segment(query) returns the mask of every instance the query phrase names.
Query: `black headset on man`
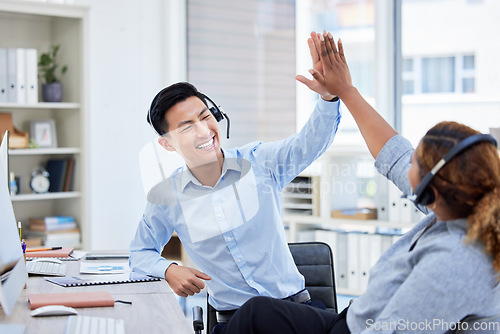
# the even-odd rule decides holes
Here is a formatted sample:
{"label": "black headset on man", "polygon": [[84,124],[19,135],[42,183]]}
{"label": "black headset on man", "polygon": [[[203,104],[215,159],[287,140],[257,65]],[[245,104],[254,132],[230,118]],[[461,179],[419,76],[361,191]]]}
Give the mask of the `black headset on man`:
{"label": "black headset on man", "polygon": [[426,206],[432,204],[435,200],[435,193],[429,185],[434,177],[440,169],[461,152],[473,145],[480,142],[489,142],[497,147],[497,141],[491,135],[485,134],[476,134],[465,139],[460,142],[444,155],[441,159],[424,177],[420,183],[416,187],[414,196],[408,196],[409,199],[413,201],[415,205],[420,204]]}
{"label": "black headset on man", "polygon": [[[230,124],[230,120],[225,112],[218,106],[206,95],[200,92],[198,92],[196,96],[204,101],[208,107],[208,102],[213,106],[208,108],[216,120],[218,122],[222,121],[225,118],[227,122],[227,137],[229,140]],[[149,122],[153,128],[156,133],[160,136],[163,135],[154,127],[151,116],[151,109],[155,110],[157,107],[157,101],[153,101],[153,105],[148,111]]]}

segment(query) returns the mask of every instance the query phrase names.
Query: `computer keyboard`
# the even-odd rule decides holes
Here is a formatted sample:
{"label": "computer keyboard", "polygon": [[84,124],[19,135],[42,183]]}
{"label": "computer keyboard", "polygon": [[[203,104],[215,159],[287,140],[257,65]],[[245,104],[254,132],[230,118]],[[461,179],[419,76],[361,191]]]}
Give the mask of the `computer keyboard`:
{"label": "computer keyboard", "polygon": [[101,317],[89,316],[70,316],[67,323],[66,328],[65,334],[125,334],[125,327],[123,319],[118,319]]}
{"label": "computer keyboard", "polygon": [[39,275],[54,276],[66,276],[67,266],[65,263],[52,262],[50,261],[36,260],[26,262],[26,267],[29,274]]}

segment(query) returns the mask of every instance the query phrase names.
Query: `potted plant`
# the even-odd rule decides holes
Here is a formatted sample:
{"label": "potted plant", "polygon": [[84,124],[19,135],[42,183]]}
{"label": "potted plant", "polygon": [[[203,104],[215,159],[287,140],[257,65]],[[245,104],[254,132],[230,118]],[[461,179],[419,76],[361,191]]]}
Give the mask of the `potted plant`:
{"label": "potted plant", "polygon": [[60,45],[52,45],[50,51],[45,53],[42,53],[38,62],[39,76],[42,81],[42,98],[44,102],[58,102],[62,101],[63,89],[60,79],[67,71],[67,66],[65,65],[58,71],[59,65],[57,61],[57,55]]}

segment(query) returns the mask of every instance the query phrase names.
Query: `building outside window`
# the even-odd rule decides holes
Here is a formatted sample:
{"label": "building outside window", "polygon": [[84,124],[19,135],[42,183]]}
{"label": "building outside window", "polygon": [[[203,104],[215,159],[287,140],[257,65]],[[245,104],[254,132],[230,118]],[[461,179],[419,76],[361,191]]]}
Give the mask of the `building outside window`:
{"label": "building outside window", "polygon": [[402,132],[415,146],[429,128],[441,121],[448,120],[463,123],[485,133],[489,132],[490,127],[500,127],[500,63],[497,56],[500,51],[500,44],[496,42],[500,31],[500,2],[493,0],[403,0],[401,10],[401,27],[402,71],[403,90],[401,115]]}
{"label": "building outside window", "polygon": [[415,94],[438,93],[453,93],[462,94],[475,92],[475,55],[457,55],[455,56],[441,56],[415,57],[403,59],[403,68],[402,72],[403,82],[403,94],[410,95]]}

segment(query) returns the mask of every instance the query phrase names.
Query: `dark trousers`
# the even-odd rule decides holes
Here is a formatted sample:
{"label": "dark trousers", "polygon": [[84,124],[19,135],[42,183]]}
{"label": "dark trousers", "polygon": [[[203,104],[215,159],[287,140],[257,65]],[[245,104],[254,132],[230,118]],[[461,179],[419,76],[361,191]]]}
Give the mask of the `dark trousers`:
{"label": "dark trousers", "polygon": [[301,334],[305,333],[312,334],[345,334],[350,333],[346,323],[346,317],[347,309],[339,314],[298,303],[266,297],[254,297],[248,301],[233,315],[228,323],[222,329],[221,334],[244,334],[285,333],[290,334],[294,333]]}

